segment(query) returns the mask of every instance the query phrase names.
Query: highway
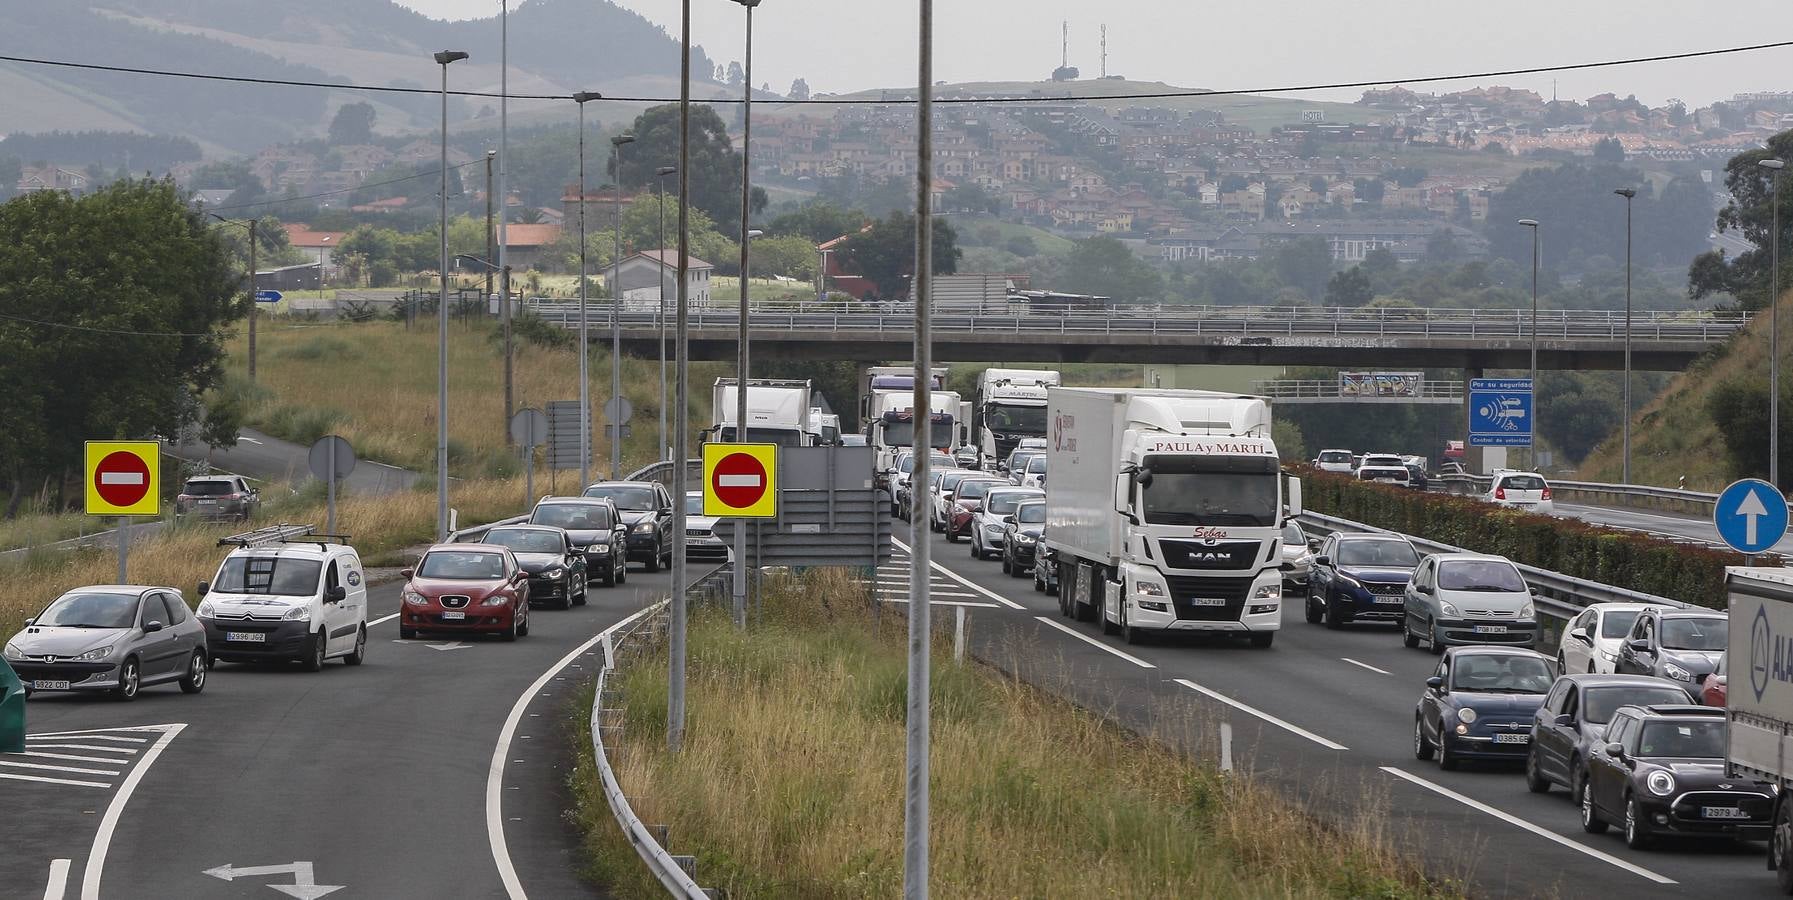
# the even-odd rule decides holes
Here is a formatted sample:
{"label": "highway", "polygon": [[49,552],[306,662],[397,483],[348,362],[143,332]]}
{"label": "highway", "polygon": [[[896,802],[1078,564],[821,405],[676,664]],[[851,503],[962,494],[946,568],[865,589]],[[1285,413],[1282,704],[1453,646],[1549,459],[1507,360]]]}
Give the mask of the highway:
{"label": "highway", "polygon": [[[1578,519],[1586,522],[1642,532],[1665,539],[1699,543],[1719,549],[1726,549],[1710,519],[1625,508],[1566,504],[1559,501],[1554,504],[1554,514],[1560,517]],[[1793,557],[1793,530],[1772,548],[1782,555]]]}
{"label": "highway", "polygon": [[[188,697],[171,684],[148,689],[132,704],[76,695],[40,696],[29,701],[27,754],[0,754],[0,809],[32,811],[29,819],[12,815],[0,868],[6,896],[160,898],[318,897],[337,893],[342,897],[602,897],[578,878],[583,850],[566,820],[570,720],[590,713],[569,705],[596,660],[595,635],[665,593],[670,578],[636,571],[625,586],[592,589],[590,605],[567,610],[535,609],[531,634],[510,645],[494,639],[400,641],[395,621],[400,584],[393,580],[371,589],[369,660],[356,669],[332,661],[322,673],[307,674],[297,668],[219,664],[202,694]],[[515,880],[523,894],[506,894],[504,872]]]}
{"label": "highway", "polygon": [[[1284,627],[1272,649],[1258,652],[1238,643],[1176,638],[1128,647],[1091,624],[1060,617],[1054,597],[1033,592],[1030,581],[1003,576],[998,563],[971,561],[965,544],[933,537],[932,553],[946,593],[937,598],[936,616],[951,621],[953,603],[971,603],[971,650],[977,657],[1132,727],[1219,762],[1218,724],[1231,725],[1231,766],[1263,778],[1345,828],[1366,820],[1389,836],[1398,849],[1420,855],[1433,875],[1465,879],[1473,896],[1680,897],[1697,890],[1720,896],[1766,896],[1772,887],[1760,846],[1729,843],[1672,845],[1653,852],[1630,852],[1615,835],[1585,835],[1563,789],[1541,796],[1527,793],[1519,768],[1470,764],[1453,773],[1414,758],[1411,745],[1415,703],[1437,657],[1402,647],[1397,631],[1371,624],[1334,632],[1305,622],[1298,604],[1284,604]],[[908,565],[905,557],[881,571],[881,581],[894,585]]]}

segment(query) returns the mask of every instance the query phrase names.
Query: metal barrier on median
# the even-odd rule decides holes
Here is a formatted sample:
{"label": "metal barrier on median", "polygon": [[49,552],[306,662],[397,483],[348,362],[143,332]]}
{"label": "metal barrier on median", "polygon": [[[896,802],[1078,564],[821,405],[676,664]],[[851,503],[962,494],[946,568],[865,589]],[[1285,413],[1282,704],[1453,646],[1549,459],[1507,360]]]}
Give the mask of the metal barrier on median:
{"label": "metal barrier on median", "polygon": [[[1564,620],[1572,619],[1589,605],[1605,602],[1631,602],[1683,608],[1688,605],[1679,601],[1578,578],[1551,571],[1516,563],[1525,580],[1540,593],[1538,605],[1540,613]],[[1306,511],[1299,518],[1305,524],[1328,533],[1395,532],[1344,519]],[[1422,553],[1464,552],[1462,548],[1403,534]]]}

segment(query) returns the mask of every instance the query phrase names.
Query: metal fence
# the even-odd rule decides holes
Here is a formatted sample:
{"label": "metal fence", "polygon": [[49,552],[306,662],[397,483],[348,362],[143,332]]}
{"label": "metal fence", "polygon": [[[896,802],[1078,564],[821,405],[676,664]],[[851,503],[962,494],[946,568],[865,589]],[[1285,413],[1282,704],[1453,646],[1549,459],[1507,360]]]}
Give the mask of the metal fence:
{"label": "metal fence", "polygon": [[1381,395],[1371,394],[1353,396],[1343,395],[1339,379],[1276,379],[1252,381],[1252,393],[1282,402],[1329,401],[1344,403],[1461,403],[1464,399],[1464,381],[1422,380],[1416,394]]}

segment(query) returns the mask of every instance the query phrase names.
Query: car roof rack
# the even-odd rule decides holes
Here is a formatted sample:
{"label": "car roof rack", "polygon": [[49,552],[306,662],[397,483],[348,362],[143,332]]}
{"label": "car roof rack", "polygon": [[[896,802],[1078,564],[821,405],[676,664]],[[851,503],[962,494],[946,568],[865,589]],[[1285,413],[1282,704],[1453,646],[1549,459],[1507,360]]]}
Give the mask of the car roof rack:
{"label": "car roof rack", "polygon": [[281,523],[218,539],[218,546],[232,546],[243,548],[272,544],[304,541],[310,543],[338,543],[346,545],[351,537],[345,534],[328,534],[318,533],[314,525]]}

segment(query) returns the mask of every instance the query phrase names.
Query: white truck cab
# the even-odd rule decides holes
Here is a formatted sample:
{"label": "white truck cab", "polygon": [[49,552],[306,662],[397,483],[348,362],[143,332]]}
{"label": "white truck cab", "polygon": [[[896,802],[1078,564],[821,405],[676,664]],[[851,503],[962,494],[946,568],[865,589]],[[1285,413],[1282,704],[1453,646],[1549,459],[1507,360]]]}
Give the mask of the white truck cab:
{"label": "white truck cab", "polygon": [[232,547],[212,581],[197,585],[202,601],[196,613],[205,628],[214,661],[295,660],[311,671],[320,670],[327,659],[340,658],[348,665],[358,665],[365,659],[368,603],[365,569],[346,535],[316,534],[314,526],[281,524],[220,539],[219,546]]}

